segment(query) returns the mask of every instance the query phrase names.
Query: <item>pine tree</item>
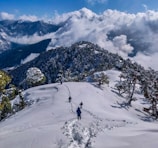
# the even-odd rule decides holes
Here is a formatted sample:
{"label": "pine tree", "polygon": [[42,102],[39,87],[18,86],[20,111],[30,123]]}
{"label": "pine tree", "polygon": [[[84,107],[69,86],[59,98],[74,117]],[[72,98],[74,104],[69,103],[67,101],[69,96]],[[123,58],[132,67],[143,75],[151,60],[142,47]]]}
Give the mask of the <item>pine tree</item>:
{"label": "pine tree", "polygon": [[0,112],[1,110],[0,118],[1,120],[7,117],[8,114],[11,113],[12,107],[11,109],[11,104],[9,99],[6,95],[2,95],[2,100],[0,104]]}
{"label": "pine tree", "polygon": [[20,102],[19,103],[20,111],[22,108],[23,110],[26,105],[26,101],[25,103],[24,96],[22,95],[22,91],[20,89],[19,94]]}
{"label": "pine tree", "polygon": [[129,105],[131,105],[131,103],[134,99],[133,96],[135,91],[136,83],[137,83],[139,74],[136,69],[132,69],[128,67],[129,68],[124,69],[123,73],[120,76],[120,80],[115,86],[115,88],[119,91],[119,95],[120,94],[126,93],[128,95],[126,96],[128,100],[127,103]]}
{"label": "pine tree", "polygon": [[1,70],[0,71],[0,92],[4,91],[2,90],[5,89],[6,86],[11,82],[11,78],[5,71]]}

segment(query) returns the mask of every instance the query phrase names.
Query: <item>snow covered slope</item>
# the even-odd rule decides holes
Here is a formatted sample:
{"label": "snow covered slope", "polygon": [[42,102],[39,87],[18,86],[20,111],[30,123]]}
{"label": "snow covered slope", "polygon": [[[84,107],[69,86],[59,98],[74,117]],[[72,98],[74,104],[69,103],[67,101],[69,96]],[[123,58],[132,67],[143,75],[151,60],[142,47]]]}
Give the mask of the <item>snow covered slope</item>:
{"label": "snow covered slope", "polygon": [[[158,144],[157,138],[158,134],[157,126],[157,122],[147,122],[148,117],[140,111],[142,110],[141,102],[137,101],[132,104],[132,107],[126,108],[117,103],[121,103],[125,100],[112,91],[112,87],[118,76],[118,72],[112,70],[107,72],[107,75],[114,81],[110,81],[109,87],[106,85],[99,89],[96,85],[83,82],[73,83],[75,82],[68,82],[61,85],[57,83],[55,84],[43,85],[29,89],[23,92],[25,98],[34,101],[32,105],[17,113],[6,120],[0,123],[0,148],[71,148],[88,148],[92,147],[97,148],[134,148],[150,148],[156,148]],[[83,102],[82,115],[82,119],[78,121],[76,117],[76,109],[81,101]],[[73,98],[71,103],[67,102],[70,95]]]}

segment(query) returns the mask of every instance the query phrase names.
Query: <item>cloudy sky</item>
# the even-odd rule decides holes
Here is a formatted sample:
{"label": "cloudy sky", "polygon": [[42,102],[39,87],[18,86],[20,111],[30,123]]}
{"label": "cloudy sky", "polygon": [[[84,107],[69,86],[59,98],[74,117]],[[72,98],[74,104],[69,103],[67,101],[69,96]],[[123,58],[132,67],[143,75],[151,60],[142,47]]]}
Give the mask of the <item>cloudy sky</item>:
{"label": "cloudy sky", "polygon": [[92,10],[93,12],[97,13],[101,13],[107,9],[115,9],[121,11],[132,13],[142,12],[146,10],[147,9],[158,10],[157,6],[158,2],[157,0],[0,0],[0,10],[1,18],[6,19],[4,18],[10,19],[17,18],[22,17],[20,18],[28,17],[32,17],[32,19],[36,19],[36,17],[44,18],[49,18],[53,17],[56,13],[59,14],[81,9],[81,8],[85,7]]}

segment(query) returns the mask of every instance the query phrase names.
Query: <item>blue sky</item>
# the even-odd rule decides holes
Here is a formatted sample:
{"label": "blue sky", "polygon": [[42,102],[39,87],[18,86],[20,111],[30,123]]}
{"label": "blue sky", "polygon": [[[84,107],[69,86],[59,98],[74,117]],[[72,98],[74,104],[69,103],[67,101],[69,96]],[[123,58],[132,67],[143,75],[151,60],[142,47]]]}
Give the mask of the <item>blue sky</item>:
{"label": "blue sky", "polygon": [[15,16],[26,15],[35,15],[40,17],[43,16],[51,17],[56,13],[60,14],[76,10],[78,10],[84,7],[88,8],[97,13],[101,13],[107,9],[114,9],[131,13],[135,13],[145,11],[145,8],[151,9],[158,10],[158,0],[0,0],[0,12],[6,12],[10,14],[14,14]]}

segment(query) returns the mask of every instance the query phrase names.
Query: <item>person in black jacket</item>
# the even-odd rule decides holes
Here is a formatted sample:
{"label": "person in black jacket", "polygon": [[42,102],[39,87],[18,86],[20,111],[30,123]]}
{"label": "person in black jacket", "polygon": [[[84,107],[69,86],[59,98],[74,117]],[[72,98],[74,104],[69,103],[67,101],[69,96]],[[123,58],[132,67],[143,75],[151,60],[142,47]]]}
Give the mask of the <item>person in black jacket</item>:
{"label": "person in black jacket", "polygon": [[76,111],[78,120],[81,120],[81,110],[79,106]]}
{"label": "person in black jacket", "polygon": [[70,103],[72,99],[70,95],[68,99],[69,103]]}

